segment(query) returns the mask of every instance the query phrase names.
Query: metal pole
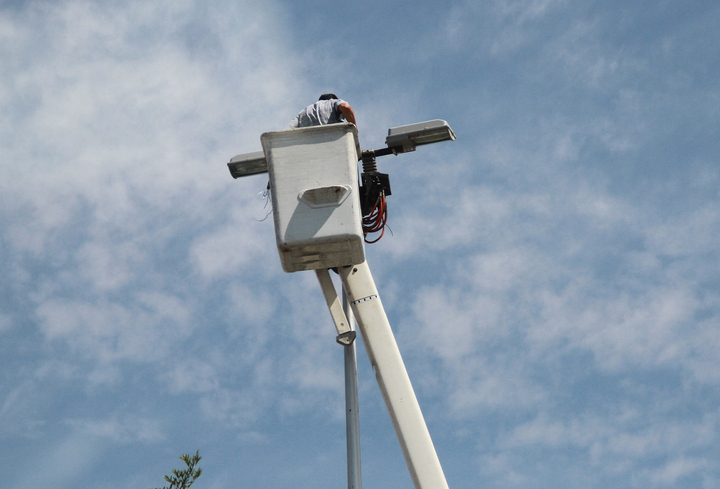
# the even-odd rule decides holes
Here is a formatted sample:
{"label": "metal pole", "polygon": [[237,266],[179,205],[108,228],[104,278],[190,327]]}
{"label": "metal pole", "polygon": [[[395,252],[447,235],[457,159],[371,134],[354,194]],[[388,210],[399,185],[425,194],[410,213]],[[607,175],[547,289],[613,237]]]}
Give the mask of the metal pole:
{"label": "metal pole", "polygon": [[340,274],[349,299],[378,382],[406,460],[412,479],[416,489],[447,489],[448,485],[400,353],[367,263],[363,262],[357,265],[341,268]]}
{"label": "metal pole", "polygon": [[[357,361],[355,341],[344,347],[345,389],[346,411],[347,455],[348,477],[348,489],[362,489],[359,414],[358,380],[357,369]],[[354,321],[349,300],[344,285],[342,289],[343,307],[351,330],[354,330]]]}

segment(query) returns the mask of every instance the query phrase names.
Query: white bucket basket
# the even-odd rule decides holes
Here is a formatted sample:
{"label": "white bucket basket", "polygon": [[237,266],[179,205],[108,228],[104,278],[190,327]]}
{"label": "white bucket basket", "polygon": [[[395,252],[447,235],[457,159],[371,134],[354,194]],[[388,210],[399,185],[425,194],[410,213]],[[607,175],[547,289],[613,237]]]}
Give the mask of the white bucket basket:
{"label": "white bucket basket", "polygon": [[357,131],[354,125],[345,123],[265,133],[261,138],[270,178],[276,239],[283,269],[287,272],[345,266],[361,263],[365,260],[364,239],[359,199],[357,164],[359,151]]}

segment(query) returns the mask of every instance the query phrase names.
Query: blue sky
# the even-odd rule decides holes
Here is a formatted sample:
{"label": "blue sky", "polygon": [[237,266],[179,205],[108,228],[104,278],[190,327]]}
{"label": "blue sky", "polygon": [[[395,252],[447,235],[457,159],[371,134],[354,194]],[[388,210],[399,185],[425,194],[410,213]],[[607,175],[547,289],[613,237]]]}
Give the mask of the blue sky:
{"label": "blue sky", "polygon": [[[225,164],[235,154],[260,150],[260,133],[281,128],[320,94],[332,90],[356,109],[362,148],[381,148],[388,127],[437,118],[448,120],[459,139],[379,161],[380,170],[391,174],[390,223],[392,233],[367,249],[369,261],[451,488],[720,488],[720,258],[719,133],[720,113],[720,7],[716,2],[511,0],[436,2],[152,1],[63,1],[0,2],[0,315],[0,450],[4,488],[132,488],[159,487],[182,453],[201,451],[203,472],[197,489],[345,487],[342,352],[313,273],[282,273],[261,193],[265,177],[232,180]],[[359,356],[364,487],[413,487],[361,342]]]}

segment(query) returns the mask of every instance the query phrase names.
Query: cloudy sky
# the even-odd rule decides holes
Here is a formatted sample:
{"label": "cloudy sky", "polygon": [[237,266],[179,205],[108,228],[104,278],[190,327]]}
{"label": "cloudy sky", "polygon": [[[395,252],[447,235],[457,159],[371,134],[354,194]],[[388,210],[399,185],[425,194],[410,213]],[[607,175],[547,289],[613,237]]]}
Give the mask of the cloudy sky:
{"label": "cloudy sky", "polygon": [[[342,352],[313,273],[282,273],[263,198],[264,175],[233,181],[225,164],[235,154],[260,150],[261,133],[284,127],[300,109],[328,90],[353,104],[364,149],[382,147],[388,127],[438,118],[448,120],[459,139],[379,160],[380,170],[392,174],[391,233],[367,249],[368,258],[451,488],[720,488],[720,201],[720,6],[714,1],[441,0],[348,2],[275,0],[1,1],[0,6],[0,455],[4,489],[131,489],[161,486],[181,454],[201,450],[203,474],[194,487],[201,489],[346,487]],[[364,487],[413,487],[363,347],[358,345]]]}

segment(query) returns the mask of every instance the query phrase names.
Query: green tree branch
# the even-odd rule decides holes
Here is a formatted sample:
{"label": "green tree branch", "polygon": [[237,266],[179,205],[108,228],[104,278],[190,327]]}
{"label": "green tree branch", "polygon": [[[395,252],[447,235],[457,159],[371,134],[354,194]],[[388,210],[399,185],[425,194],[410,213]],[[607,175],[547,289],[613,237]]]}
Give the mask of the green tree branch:
{"label": "green tree branch", "polygon": [[170,483],[170,487],[156,488],[154,489],[186,489],[190,487],[201,474],[203,470],[199,467],[195,468],[201,459],[201,457],[198,450],[195,455],[191,457],[189,454],[184,454],[179,458],[186,464],[187,468],[183,470],[174,469],[172,470],[173,476],[165,476],[165,480]]}

